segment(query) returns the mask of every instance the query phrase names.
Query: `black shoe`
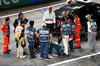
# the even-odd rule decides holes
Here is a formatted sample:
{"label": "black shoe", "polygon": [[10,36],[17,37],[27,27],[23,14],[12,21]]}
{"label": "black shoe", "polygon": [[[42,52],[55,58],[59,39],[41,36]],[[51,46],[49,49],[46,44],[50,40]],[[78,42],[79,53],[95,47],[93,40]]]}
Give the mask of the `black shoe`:
{"label": "black shoe", "polygon": [[74,52],[74,50],[69,50],[72,52]]}
{"label": "black shoe", "polygon": [[75,46],[74,49],[81,49],[81,45],[80,47]]}
{"label": "black shoe", "polygon": [[93,53],[97,53],[96,52],[93,48],[92,51]]}
{"label": "black shoe", "polygon": [[11,50],[6,50],[9,52],[11,52]]}
{"label": "black shoe", "polygon": [[37,57],[34,55],[31,57],[30,58],[30,59],[35,58]]}
{"label": "black shoe", "polygon": [[24,52],[23,51],[23,55],[28,55],[28,53]]}
{"label": "black shoe", "polygon": [[2,52],[5,54],[10,54],[8,51],[6,52]]}
{"label": "black shoe", "polygon": [[62,55],[65,56],[69,56],[71,54],[67,54],[63,53]]}

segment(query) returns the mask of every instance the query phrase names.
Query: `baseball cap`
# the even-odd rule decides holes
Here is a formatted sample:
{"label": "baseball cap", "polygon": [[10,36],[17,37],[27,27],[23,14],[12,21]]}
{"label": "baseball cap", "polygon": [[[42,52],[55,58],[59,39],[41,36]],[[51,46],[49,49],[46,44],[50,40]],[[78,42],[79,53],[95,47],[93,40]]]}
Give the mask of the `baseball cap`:
{"label": "baseball cap", "polygon": [[46,26],[45,22],[44,24],[43,22],[42,26]]}
{"label": "baseball cap", "polygon": [[90,19],[92,15],[90,14],[89,14],[85,16],[85,18],[89,17]]}

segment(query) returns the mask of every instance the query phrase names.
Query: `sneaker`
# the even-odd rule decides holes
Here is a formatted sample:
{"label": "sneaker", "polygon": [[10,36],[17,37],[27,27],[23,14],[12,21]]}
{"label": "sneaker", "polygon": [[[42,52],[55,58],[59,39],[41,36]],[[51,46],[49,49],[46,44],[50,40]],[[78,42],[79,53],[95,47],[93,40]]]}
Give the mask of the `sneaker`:
{"label": "sneaker", "polygon": [[41,61],[43,59],[45,59],[45,57],[41,57]]}
{"label": "sneaker", "polygon": [[93,48],[92,51],[93,53],[97,53],[96,52]]}
{"label": "sneaker", "polygon": [[20,56],[21,60],[23,58],[26,58],[26,56]]}
{"label": "sneaker", "polygon": [[72,52],[74,52],[74,50],[69,50]]}
{"label": "sneaker", "polygon": [[81,45],[80,47],[75,46],[74,49],[81,49]]}
{"label": "sneaker", "polygon": [[5,54],[10,54],[8,51],[6,52],[2,52]]}
{"label": "sneaker", "polygon": [[17,58],[20,58],[19,54],[18,56],[17,54]]}
{"label": "sneaker", "polygon": [[11,52],[10,48],[9,50],[6,51]]}
{"label": "sneaker", "polygon": [[23,55],[28,55],[28,53],[24,52],[23,51]]}
{"label": "sneaker", "polygon": [[46,58],[48,59],[44,59],[46,60],[50,60],[52,58]]}
{"label": "sneaker", "polygon": [[53,54],[53,56],[58,56],[58,54]]}
{"label": "sneaker", "polygon": [[37,57],[34,55],[31,57],[30,55],[30,59],[35,58]]}
{"label": "sneaker", "polygon": [[69,56],[70,54],[71,53],[65,54],[67,53],[63,53],[62,56]]}
{"label": "sneaker", "polygon": [[89,51],[87,52],[90,54],[93,52]]}

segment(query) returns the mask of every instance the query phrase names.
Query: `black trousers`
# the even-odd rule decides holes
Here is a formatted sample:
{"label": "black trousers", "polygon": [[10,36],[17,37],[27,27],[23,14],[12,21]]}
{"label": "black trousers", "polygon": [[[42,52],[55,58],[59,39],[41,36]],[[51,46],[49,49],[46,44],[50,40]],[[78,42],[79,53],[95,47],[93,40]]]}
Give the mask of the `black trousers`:
{"label": "black trousers", "polygon": [[49,28],[51,33],[55,32],[54,31],[54,23],[52,24],[46,24],[47,26],[47,28]]}
{"label": "black trousers", "polygon": [[73,50],[73,40],[69,41],[69,44],[70,50]]}
{"label": "black trousers", "polygon": [[18,41],[15,37],[16,47],[17,49],[18,47]]}

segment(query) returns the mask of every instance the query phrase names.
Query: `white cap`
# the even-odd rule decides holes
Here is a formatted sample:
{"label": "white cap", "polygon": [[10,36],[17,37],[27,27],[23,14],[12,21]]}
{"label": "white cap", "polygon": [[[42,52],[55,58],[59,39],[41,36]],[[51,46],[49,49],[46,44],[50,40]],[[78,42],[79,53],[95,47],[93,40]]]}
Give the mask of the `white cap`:
{"label": "white cap", "polygon": [[85,18],[89,17],[90,19],[92,15],[89,14],[85,16]]}
{"label": "white cap", "polygon": [[46,26],[45,22],[44,24],[43,22],[42,26]]}

